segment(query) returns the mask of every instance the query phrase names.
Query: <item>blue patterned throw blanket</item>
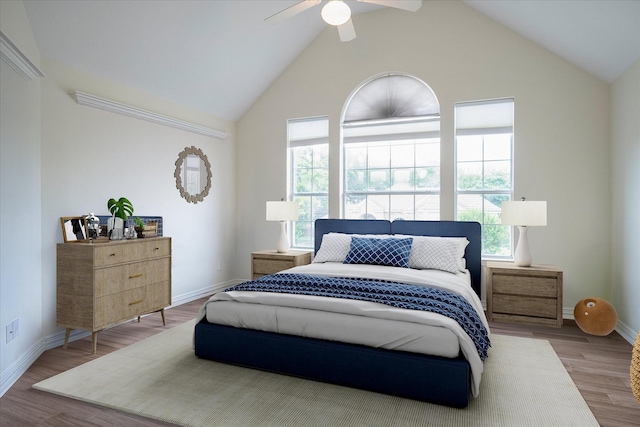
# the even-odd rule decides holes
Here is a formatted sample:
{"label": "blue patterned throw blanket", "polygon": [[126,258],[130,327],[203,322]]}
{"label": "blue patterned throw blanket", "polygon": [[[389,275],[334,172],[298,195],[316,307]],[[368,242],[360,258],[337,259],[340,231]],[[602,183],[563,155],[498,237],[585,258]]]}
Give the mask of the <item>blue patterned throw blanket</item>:
{"label": "blue patterned throw blanket", "polygon": [[261,277],[255,280],[246,282],[230,288],[224,291],[249,291],[272,292],[350,299],[375,302],[399,308],[434,312],[448,317],[456,321],[472,339],[482,361],[486,359],[490,345],[488,332],[475,309],[461,296],[448,291],[436,288],[419,286],[375,279],[330,277],[302,274],[281,273]]}

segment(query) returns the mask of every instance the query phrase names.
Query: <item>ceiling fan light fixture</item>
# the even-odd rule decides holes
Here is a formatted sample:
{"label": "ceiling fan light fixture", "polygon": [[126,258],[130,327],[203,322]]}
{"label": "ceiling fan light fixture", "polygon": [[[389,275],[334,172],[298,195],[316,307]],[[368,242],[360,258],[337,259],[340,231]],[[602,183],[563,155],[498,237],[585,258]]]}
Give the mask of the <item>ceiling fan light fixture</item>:
{"label": "ceiling fan light fixture", "polygon": [[345,23],[349,20],[351,15],[351,11],[348,5],[341,0],[329,0],[327,4],[322,8],[321,15],[324,21],[331,25],[337,26],[341,25]]}

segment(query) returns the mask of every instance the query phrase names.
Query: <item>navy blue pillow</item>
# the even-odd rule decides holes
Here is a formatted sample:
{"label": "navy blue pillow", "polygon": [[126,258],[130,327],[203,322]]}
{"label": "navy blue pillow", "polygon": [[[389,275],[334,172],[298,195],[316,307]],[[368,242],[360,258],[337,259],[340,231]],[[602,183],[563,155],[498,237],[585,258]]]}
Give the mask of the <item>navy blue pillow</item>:
{"label": "navy blue pillow", "polygon": [[409,268],[408,261],[413,240],[412,238],[403,238],[399,239],[391,238],[384,239],[368,238],[352,237],[349,251],[343,263],[346,264],[362,264],[385,265]]}

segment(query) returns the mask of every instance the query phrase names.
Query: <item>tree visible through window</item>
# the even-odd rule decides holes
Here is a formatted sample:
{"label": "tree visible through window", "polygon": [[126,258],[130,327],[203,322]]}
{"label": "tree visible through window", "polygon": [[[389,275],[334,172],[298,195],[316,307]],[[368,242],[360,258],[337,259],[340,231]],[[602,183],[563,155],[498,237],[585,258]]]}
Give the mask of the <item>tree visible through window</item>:
{"label": "tree visible through window", "polygon": [[299,204],[299,219],[293,223],[293,233],[291,233],[292,247],[312,248],[314,240],[314,223],[317,218],[328,218],[328,194],[329,188],[328,165],[328,121],[327,117],[288,120],[289,167],[290,197]]}
{"label": "tree visible through window", "polygon": [[512,250],[511,228],[500,224],[501,203],[512,199],[513,191],[513,98],[487,101],[461,103],[455,104],[456,142],[456,201],[457,221],[476,221],[482,224],[483,256],[500,258],[511,256]]}

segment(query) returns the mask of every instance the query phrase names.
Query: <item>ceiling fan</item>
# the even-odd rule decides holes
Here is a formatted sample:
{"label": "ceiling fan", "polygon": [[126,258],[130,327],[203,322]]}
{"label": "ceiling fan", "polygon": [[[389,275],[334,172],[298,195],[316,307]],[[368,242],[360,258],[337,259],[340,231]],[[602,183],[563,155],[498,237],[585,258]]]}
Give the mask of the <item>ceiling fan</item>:
{"label": "ceiling fan", "polygon": [[[342,0],[327,0],[326,4],[322,8],[321,15],[324,21],[337,27],[341,42],[349,41],[356,38],[356,33],[351,18],[351,11],[348,5]],[[323,0],[303,0],[265,19],[265,21],[271,24],[276,24],[294,16],[304,11],[321,3]],[[390,7],[415,12],[422,6],[422,0],[356,0],[360,2],[373,4]]]}

